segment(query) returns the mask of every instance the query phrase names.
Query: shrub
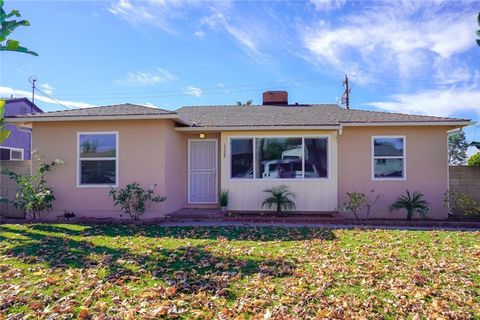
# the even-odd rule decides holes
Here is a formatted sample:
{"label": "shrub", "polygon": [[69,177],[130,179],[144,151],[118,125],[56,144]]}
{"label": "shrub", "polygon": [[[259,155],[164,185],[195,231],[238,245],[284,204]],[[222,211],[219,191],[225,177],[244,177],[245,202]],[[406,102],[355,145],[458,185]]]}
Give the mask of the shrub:
{"label": "shrub", "polygon": [[10,203],[17,208],[24,210],[26,215],[31,215],[33,219],[42,218],[51,210],[55,197],[52,189],[47,186],[45,178],[45,174],[50,171],[56,165],[63,165],[63,161],[57,159],[49,164],[44,163],[40,163],[35,174],[28,176],[22,176],[10,170],[3,170],[2,174],[6,175],[17,183],[18,187],[14,200],[1,199],[2,202]]}
{"label": "shrub", "polygon": [[407,220],[411,222],[413,215],[417,213],[423,216],[427,216],[426,215],[430,209],[427,201],[423,199],[423,194],[415,190],[412,194],[409,190],[406,190],[406,194],[399,197],[390,207],[390,211],[397,211],[403,208],[407,213]]}
{"label": "shrub", "polygon": [[288,210],[295,209],[295,202],[290,198],[295,198],[295,194],[290,191],[290,187],[285,185],[276,186],[265,190],[263,192],[270,194],[262,203],[262,208],[267,205],[269,209],[270,208],[275,205],[277,213],[281,213],[282,209]]}
{"label": "shrub", "polygon": [[353,214],[357,220],[361,220],[360,215],[363,211],[367,220],[371,213],[372,208],[376,203],[383,195],[381,194],[375,194],[375,189],[371,189],[368,195],[362,192],[347,192],[346,195],[348,199],[343,206],[344,211]]}
{"label": "shrub", "polygon": [[480,166],[480,152],[477,152],[477,153],[473,155],[468,159],[467,164],[469,166]]}
{"label": "shrub", "polygon": [[222,190],[219,195],[218,200],[221,207],[226,207],[228,206],[229,198],[229,190]]}
{"label": "shrub", "polygon": [[466,216],[475,217],[480,217],[480,200],[474,198],[468,194],[463,192],[454,192],[453,191],[445,193],[444,203],[447,208],[449,208],[452,213],[457,214],[462,214]]}
{"label": "shrub", "polygon": [[153,202],[159,203],[165,201],[167,197],[155,196],[154,193],[154,189],[157,185],[152,186],[148,190],[144,190],[138,183],[134,182],[119,190],[116,190],[113,188],[110,189],[109,194],[112,198],[115,206],[120,206],[120,208],[134,220],[138,220],[141,215],[143,215]]}

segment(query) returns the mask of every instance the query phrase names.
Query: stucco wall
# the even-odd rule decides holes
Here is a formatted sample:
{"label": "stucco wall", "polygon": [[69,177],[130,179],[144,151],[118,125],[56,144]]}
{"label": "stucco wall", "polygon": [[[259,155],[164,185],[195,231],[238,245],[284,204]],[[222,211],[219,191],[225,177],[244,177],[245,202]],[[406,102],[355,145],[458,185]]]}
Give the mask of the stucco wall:
{"label": "stucco wall", "polygon": [[[267,195],[262,190],[283,184],[290,186],[292,191],[296,194],[296,208],[300,211],[334,211],[337,207],[337,135],[336,131],[326,131],[317,130],[313,131],[268,131],[270,132],[254,131],[222,132],[221,136],[221,188],[230,190],[230,200],[228,208],[232,210],[262,210],[261,204]],[[230,179],[230,150],[230,137],[238,136],[245,137],[263,137],[274,136],[283,137],[320,136],[329,136],[329,151],[328,155],[329,171],[329,179],[247,179],[243,180],[239,179]]]}
{"label": "stucco wall", "polygon": [[[118,131],[119,147],[118,154],[119,174],[118,181],[120,188],[131,182],[138,182],[145,188],[157,184],[156,193],[169,197],[166,202],[159,204],[154,204],[147,212],[144,217],[149,218],[159,217],[167,213],[181,208],[184,184],[182,176],[183,165],[174,159],[182,156],[182,146],[179,142],[175,132],[171,130],[173,125],[170,120],[159,120],[137,121],[103,121],[79,122],[35,123],[33,127],[33,145],[39,155],[44,157],[46,161],[51,161],[57,158],[65,162],[64,166],[56,168],[47,175],[48,184],[55,190],[56,200],[54,204],[54,212],[50,215],[62,214],[64,210],[74,211],[78,216],[97,217],[119,217],[119,209],[114,207],[111,199],[108,195],[109,188],[103,187],[77,187],[77,132]],[[168,163],[169,169],[165,170]],[[176,178],[179,172],[180,178]]]}
{"label": "stucco wall", "polygon": [[[447,135],[447,127],[348,127],[343,129],[343,133],[338,140],[339,175],[338,186],[338,202],[340,207],[345,201],[345,194],[350,191],[367,192],[373,189],[384,195],[376,205],[377,213],[375,217],[405,218],[405,212],[390,213],[387,209],[393,201],[407,190],[417,190],[423,193],[431,208],[428,218],[437,219],[447,219],[448,211],[443,205],[443,195],[447,190],[448,186]],[[372,181],[372,153],[371,138],[376,135],[406,135],[406,179],[395,181]]]}

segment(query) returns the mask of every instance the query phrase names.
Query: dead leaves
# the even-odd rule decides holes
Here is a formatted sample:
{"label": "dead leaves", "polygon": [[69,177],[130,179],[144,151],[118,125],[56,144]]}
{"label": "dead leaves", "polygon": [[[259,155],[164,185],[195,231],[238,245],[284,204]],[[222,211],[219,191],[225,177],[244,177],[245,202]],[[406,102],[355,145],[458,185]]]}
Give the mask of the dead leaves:
{"label": "dead leaves", "polygon": [[18,237],[4,237],[0,242],[0,320],[30,318],[49,319],[75,318],[82,319],[269,319],[339,319],[408,318],[467,319],[480,316],[480,232],[418,232],[371,230],[335,230],[297,228],[287,229],[257,228],[184,228],[137,227],[133,230],[119,226],[94,226],[33,225],[29,226],[6,226],[8,233]]}

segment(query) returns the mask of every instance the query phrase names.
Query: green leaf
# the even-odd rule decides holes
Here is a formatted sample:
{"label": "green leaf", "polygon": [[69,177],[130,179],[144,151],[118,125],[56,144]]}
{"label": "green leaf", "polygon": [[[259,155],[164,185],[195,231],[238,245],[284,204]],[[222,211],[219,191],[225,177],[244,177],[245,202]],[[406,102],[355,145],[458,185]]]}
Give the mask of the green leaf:
{"label": "green leaf", "polygon": [[6,50],[15,51],[19,48],[19,41],[11,39],[7,41],[6,46],[5,45]]}
{"label": "green leaf", "polygon": [[10,130],[3,130],[1,131],[0,132],[0,143],[3,143],[9,136],[11,132]]}
{"label": "green leaf", "polygon": [[3,121],[5,109],[6,101],[4,100],[0,100],[0,121]]}

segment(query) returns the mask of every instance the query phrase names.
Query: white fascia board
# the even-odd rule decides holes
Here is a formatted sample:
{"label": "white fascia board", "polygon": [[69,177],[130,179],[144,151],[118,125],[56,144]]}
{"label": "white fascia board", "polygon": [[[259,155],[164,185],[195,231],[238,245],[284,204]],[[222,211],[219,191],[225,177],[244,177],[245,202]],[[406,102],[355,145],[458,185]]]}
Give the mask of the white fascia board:
{"label": "white fascia board", "polygon": [[175,130],[182,132],[200,132],[223,131],[266,131],[289,130],[294,130],[298,131],[303,130],[339,130],[341,126],[254,126],[232,127],[176,127]]}

